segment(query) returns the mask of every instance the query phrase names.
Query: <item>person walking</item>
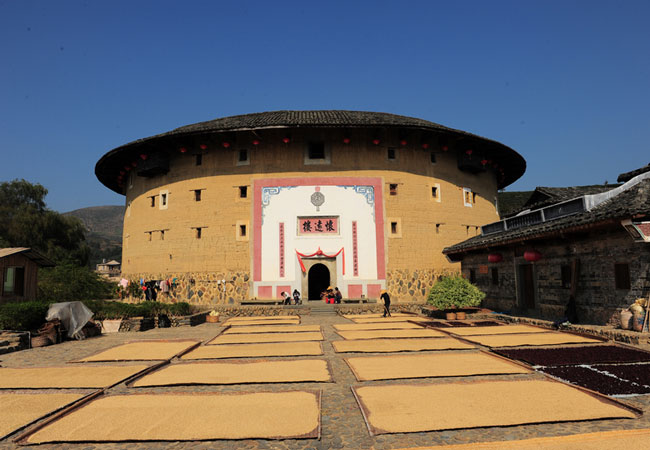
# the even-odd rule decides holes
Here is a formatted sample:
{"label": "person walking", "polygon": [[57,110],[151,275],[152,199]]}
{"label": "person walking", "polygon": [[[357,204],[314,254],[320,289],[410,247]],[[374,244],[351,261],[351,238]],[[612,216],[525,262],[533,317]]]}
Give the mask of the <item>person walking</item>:
{"label": "person walking", "polygon": [[380,294],[380,299],[383,300],[384,304],[384,312],[383,317],[392,317],[390,311],[390,297],[386,290],[382,290]]}

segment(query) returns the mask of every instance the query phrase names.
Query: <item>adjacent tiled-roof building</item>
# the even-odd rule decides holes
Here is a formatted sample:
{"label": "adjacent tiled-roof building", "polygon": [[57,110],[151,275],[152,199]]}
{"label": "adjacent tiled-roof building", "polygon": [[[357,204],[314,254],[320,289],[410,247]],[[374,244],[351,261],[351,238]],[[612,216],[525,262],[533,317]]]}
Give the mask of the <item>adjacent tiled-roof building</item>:
{"label": "adjacent tiled-roof building", "polygon": [[612,186],[594,186],[571,188],[538,188],[524,211],[499,222],[483,225],[481,234],[444,249],[444,253],[452,260],[462,261],[462,271],[488,293],[486,306],[502,310],[517,310],[548,318],[558,318],[562,316],[571,297],[575,300],[578,310],[578,317],[585,321],[603,323],[615,320],[619,308],[627,306],[638,297],[650,294],[650,173],[646,171],[634,171],[635,177],[618,177],[627,184]]}

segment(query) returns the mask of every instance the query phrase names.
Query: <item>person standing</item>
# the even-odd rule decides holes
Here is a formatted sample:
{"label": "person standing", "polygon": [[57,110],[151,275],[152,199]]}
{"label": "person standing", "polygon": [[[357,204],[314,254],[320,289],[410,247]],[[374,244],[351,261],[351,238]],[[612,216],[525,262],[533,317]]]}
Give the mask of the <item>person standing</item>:
{"label": "person standing", "polygon": [[300,296],[300,292],[296,289],[295,288],[292,294],[294,300],[294,304],[297,305],[302,302],[301,301]]}
{"label": "person standing", "polygon": [[383,300],[384,304],[384,312],[383,317],[391,317],[390,310],[390,297],[386,290],[382,290],[381,292],[380,299]]}
{"label": "person standing", "polygon": [[340,292],[338,287],[335,287],[335,299],[337,304],[340,304],[342,300],[342,293]]}

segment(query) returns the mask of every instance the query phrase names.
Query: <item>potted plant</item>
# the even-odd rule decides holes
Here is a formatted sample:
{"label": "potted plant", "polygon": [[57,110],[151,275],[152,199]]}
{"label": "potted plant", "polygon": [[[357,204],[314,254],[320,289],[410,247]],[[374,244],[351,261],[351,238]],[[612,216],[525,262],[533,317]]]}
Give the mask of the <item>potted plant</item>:
{"label": "potted plant", "polygon": [[[456,318],[456,313],[451,311],[460,308],[477,307],[485,297],[485,293],[472,284],[466,279],[459,275],[452,275],[441,278],[431,289],[427,299],[427,303],[432,305],[441,311],[447,311],[447,319],[452,320]],[[461,316],[464,318],[464,311]]]}

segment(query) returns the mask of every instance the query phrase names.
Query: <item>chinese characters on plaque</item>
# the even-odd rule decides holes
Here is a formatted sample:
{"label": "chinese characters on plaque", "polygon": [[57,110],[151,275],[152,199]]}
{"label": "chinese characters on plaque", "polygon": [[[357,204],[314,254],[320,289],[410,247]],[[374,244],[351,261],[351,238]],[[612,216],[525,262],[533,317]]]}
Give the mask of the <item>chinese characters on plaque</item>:
{"label": "chinese characters on plaque", "polygon": [[324,234],[339,234],[338,225],[338,217],[300,217],[298,220],[298,234],[301,235]]}

